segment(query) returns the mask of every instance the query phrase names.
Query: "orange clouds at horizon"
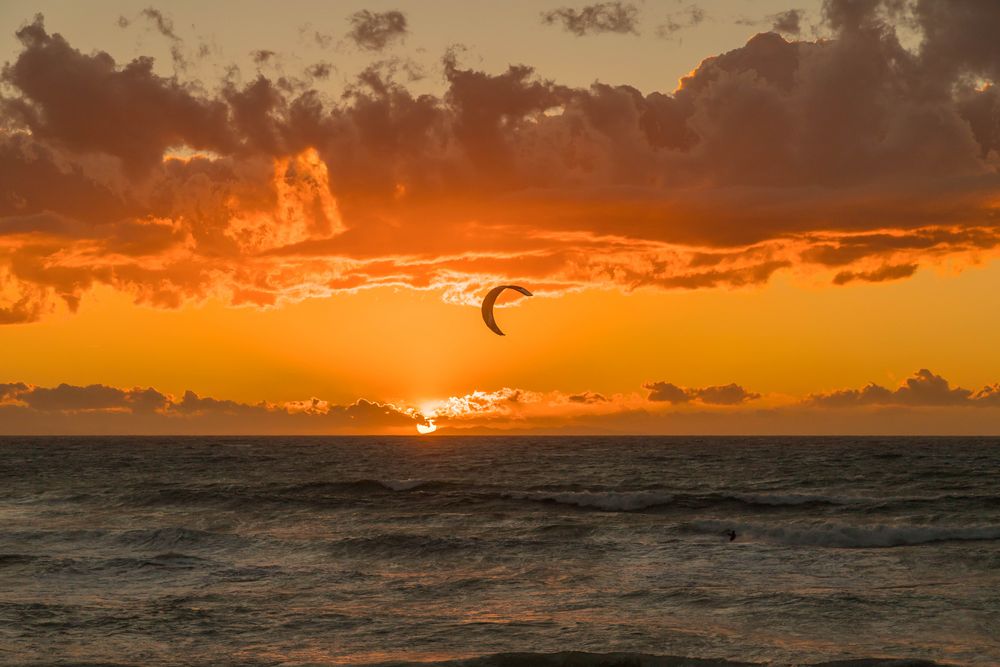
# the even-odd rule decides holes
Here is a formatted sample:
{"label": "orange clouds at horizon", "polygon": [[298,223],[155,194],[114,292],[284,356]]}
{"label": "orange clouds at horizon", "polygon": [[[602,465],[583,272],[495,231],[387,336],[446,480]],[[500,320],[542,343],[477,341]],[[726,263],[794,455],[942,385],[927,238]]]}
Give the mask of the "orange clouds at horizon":
{"label": "orange clouds at horizon", "polygon": [[[280,403],[248,403],[202,396],[188,390],[178,397],[150,388],[118,388],[104,385],[40,387],[20,382],[0,384],[0,434],[90,433],[157,434],[265,434],[298,435],[375,434],[407,435],[440,432],[456,434],[509,433],[618,433],[630,428],[636,433],[663,434],[688,433],[692,424],[715,423],[716,433],[766,434],[771,433],[868,433],[874,418],[891,416],[890,429],[902,419],[926,419],[920,409],[938,412],[937,426],[931,432],[989,433],[1000,408],[1000,382],[975,391],[959,387],[923,368],[892,390],[872,382],[859,389],[844,389],[797,398],[761,396],[738,385],[686,388],[662,381],[646,383],[647,395],[545,392],[506,388],[490,392],[482,391],[427,402],[418,407],[361,399],[338,405],[318,398]],[[764,407],[748,407],[760,399]]]}

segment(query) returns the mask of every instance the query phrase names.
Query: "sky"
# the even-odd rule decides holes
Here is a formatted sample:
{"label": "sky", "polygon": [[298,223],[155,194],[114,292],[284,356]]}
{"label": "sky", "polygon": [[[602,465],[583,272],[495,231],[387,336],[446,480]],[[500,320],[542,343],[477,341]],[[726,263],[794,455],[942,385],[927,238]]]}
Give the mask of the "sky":
{"label": "sky", "polygon": [[[58,2],[7,0],[0,13],[0,433],[565,434],[997,434],[1000,430],[1000,354],[997,350],[1000,222],[999,4],[969,0],[494,2]],[[483,324],[478,305],[490,287],[521,284],[535,296],[504,292],[495,314],[507,336],[498,337]]]}

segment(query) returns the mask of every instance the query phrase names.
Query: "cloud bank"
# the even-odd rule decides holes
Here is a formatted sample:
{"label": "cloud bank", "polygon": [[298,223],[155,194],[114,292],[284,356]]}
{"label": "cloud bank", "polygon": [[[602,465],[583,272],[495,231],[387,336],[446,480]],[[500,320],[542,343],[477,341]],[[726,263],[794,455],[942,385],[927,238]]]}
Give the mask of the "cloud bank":
{"label": "cloud bank", "polygon": [[951,406],[1000,407],[1000,384],[988,385],[977,391],[951,386],[946,379],[926,369],[921,369],[895,389],[891,390],[875,383],[871,383],[859,389],[847,389],[826,393],[813,394],[805,402],[809,404],[828,407],[886,406]]}
{"label": "cloud bank", "polygon": [[172,396],[150,388],[120,388],[98,384],[83,386],[61,384],[55,387],[42,387],[19,383],[0,384],[0,434],[69,434],[90,433],[113,434],[286,434],[393,433],[412,434],[416,425],[427,423],[414,409],[360,399],[352,404],[337,405],[318,399],[280,403],[261,402],[252,404],[200,396],[190,390],[179,396]]}
{"label": "cloud bank", "polygon": [[[322,75],[230,77],[216,85],[157,74],[149,57],[121,63],[105,52],[83,53],[37,18],[16,31],[22,48],[0,77],[0,323],[32,322],[59,308],[75,309],[94,285],[111,285],[143,304],[171,308],[207,298],[261,307],[386,285],[440,291],[446,299],[471,304],[491,283],[521,281],[543,295],[590,287],[692,289],[762,285],[779,271],[807,275],[838,284],[903,279],[929,265],[963,266],[995,257],[1000,239],[998,155],[1000,48],[990,27],[1000,24],[1000,6],[971,0],[900,2],[828,0],[819,41],[787,41],[776,33],[759,33],[738,49],[707,58],[672,91],[641,92],[630,86],[598,83],[581,90],[537,77],[528,65],[493,74],[463,67],[452,53],[443,58],[444,93],[415,95],[384,66],[372,66],[336,99],[311,86]],[[405,31],[403,23],[374,14],[359,18],[361,40],[389,41]],[[900,20],[921,32],[917,50],[903,48],[894,29]]]}
{"label": "cloud bank", "polygon": [[433,400],[417,406],[379,400],[360,399],[348,404],[335,404],[318,398],[296,401],[246,403],[201,395],[189,390],[177,396],[148,387],[122,388],[99,384],[44,387],[22,382],[0,383],[0,434],[299,434],[303,435],[372,434],[414,435],[417,425],[435,424],[439,433],[722,434],[976,433],[997,435],[1000,429],[1000,382],[975,390],[959,387],[923,368],[893,389],[874,384],[799,397],[759,394],[734,383],[698,388],[683,387],[666,381],[644,383],[645,392],[618,393],[542,391],[508,387]]}
{"label": "cloud bank", "polygon": [[708,405],[737,405],[760,398],[760,394],[748,391],[735,383],[721,386],[710,386],[702,388],[689,388],[681,387],[669,382],[658,381],[645,384],[642,386],[649,391],[648,400],[655,402],[666,402],[674,404],[683,403],[689,403],[695,401]]}

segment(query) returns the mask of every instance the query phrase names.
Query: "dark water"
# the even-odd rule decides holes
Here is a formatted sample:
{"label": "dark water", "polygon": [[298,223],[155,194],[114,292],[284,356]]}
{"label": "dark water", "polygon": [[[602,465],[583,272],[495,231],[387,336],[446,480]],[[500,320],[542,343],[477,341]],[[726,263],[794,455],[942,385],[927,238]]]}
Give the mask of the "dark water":
{"label": "dark water", "polygon": [[[481,658],[472,664],[696,664],[653,659],[653,654],[790,665],[865,658],[921,659],[963,665],[1000,665],[1000,439],[441,438],[437,439],[126,438],[0,439],[0,663],[231,664],[353,664]],[[634,654],[627,659],[594,656],[613,652]],[[566,650],[587,655],[541,657]]]}

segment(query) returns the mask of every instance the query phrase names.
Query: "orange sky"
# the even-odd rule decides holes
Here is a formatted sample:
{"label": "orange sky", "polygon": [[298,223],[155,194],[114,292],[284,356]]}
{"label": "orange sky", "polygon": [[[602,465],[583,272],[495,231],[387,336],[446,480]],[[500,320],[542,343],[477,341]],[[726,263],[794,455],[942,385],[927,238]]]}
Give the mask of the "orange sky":
{"label": "orange sky", "polygon": [[[253,29],[222,37],[219,9],[184,5],[151,13],[129,3],[108,3],[80,22],[71,3],[46,5],[44,21],[15,2],[1,10],[10,31],[0,110],[0,353],[0,432],[117,432],[408,433],[433,421],[439,432],[724,433],[998,433],[1000,427],[1000,353],[996,352],[1000,181],[998,177],[1000,48],[960,32],[972,16],[913,5],[910,16],[858,12],[835,0],[789,16],[780,4],[703,3],[671,12],[621,3],[599,23],[581,23],[579,7],[516,5],[496,16],[512,33],[524,26],[524,44],[499,44],[453,2],[338,9],[303,3],[294,17],[273,17],[278,37],[264,43]],[[482,324],[477,304],[489,287],[507,282],[525,285],[537,295],[496,311],[507,337],[496,337]],[[633,54],[609,69],[604,50]],[[446,17],[466,32],[441,32]],[[312,67],[329,61],[335,77]]]}

